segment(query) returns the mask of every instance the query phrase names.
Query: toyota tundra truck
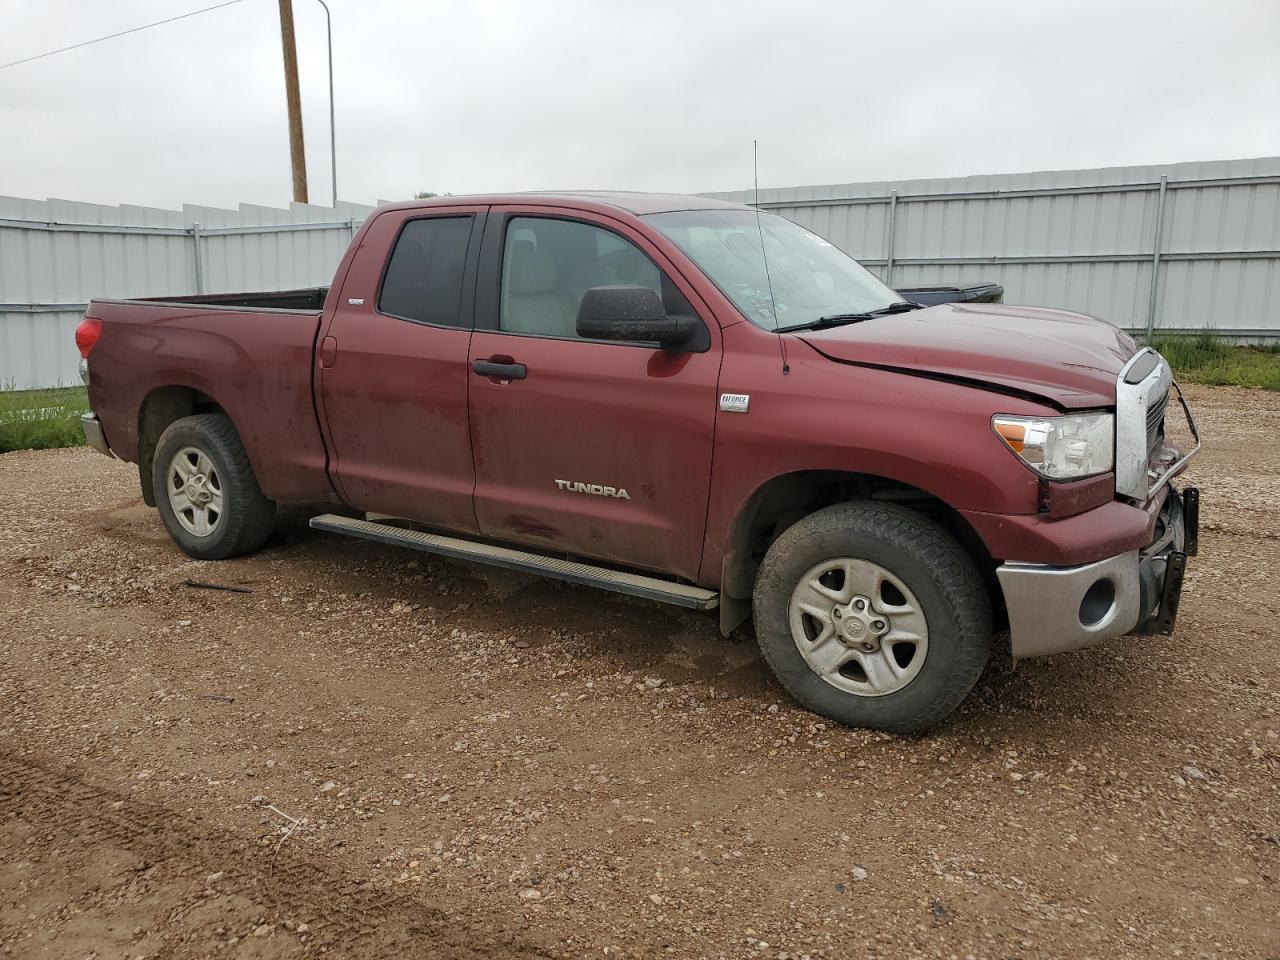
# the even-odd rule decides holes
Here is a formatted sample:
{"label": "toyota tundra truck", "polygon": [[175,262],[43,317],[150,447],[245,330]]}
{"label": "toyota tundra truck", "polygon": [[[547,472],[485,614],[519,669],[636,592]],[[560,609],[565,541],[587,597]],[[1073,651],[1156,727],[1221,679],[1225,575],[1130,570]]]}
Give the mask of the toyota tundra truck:
{"label": "toyota tundra truck", "polygon": [[[992,303],[910,304],[828,241],[788,220],[720,200],[634,193],[541,193],[440,199],[379,207],[358,230],[329,287],[269,293],[92,301],[76,334],[92,410],[82,420],[90,446],[138,466],[142,494],[183,552],[208,561],[249,553],[268,540],[278,504],[312,505],[313,528],[717,613],[725,635],[751,619],[761,652],[784,688],[805,708],[845,724],[913,734],[948,716],[968,694],[993,656],[1018,659],[1060,653],[1131,633],[1169,633],[1174,626],[1187,558],[1197,552],[1198,492],[1172,483],[1200,446],[1192,416],[1163,358],[1110,324],[1072,312]],[[1187,434],[1180,450],[1166,438],[1166,418]]]}

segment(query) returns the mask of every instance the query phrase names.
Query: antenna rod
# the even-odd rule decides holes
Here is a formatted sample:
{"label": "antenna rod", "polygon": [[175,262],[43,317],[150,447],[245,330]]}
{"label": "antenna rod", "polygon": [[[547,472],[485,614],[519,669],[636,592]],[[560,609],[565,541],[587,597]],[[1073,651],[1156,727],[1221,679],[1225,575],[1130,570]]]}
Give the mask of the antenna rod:
{"label": "antenna rod", "polygon": [[789,369],[785,341],[781,334],[777,311],[767,259],[767,255],[758,199],[758,141],[753,138],[753,204],[756,214],[758,232],[761,245],[761,252],[775,325],[775,332],[777,336],[782,360],[782,371],[784,375],[789,373]]}

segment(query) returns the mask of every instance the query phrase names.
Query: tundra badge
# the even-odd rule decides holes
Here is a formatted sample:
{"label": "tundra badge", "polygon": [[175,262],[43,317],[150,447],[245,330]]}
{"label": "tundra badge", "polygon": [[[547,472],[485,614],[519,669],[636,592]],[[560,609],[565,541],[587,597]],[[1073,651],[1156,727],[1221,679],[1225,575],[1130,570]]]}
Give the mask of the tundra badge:
{"label": "tundra badge", "polygon": [[631,499],[626,489],[603,485],[556,479],[554,484],[563,491],[610,497],[618,499]]}
{"label": "tundra badge", "polygon": [[747,413],[749,405],[749,395],[745,394],[725,393],[721,393],[719,403],[719,409],[724,412],[728,412]]}

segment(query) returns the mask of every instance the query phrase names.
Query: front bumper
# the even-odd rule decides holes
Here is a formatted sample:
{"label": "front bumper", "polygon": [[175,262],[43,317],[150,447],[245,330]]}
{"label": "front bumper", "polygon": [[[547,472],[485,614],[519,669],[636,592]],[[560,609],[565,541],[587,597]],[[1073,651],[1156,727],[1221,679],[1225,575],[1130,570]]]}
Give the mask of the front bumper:
{"label": "front bumper", "polygon": [[1155,535],[1148,546],[1089,564],[1065,567],[1007,561],[996,568],[1008,614],[1013,656],[1017,659],[1046,655],[1076,649],[1133,632],[1170,634],[1175,624],[1187,556],[1195,556],[1198,543],[1199,491],[1191,487],[1180,493],[1171,488],[1156,523]]}
{"label": "front bumper", "polygon": [[95,413],[89,412],[82,414],[80,421],[85,438],[86,444],[98,452],[109,457],[114,457],[105,436],[101,422]]}

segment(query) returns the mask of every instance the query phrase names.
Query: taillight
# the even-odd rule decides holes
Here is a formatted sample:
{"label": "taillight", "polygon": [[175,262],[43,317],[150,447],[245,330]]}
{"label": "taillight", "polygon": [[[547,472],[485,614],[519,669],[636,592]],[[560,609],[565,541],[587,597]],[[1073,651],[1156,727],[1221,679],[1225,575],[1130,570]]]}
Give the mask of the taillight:
{"label": "taillight", "polygon": [[86,358],[99,340],[102,330],[102,320],[95,318],[85,317],[75,330],[75,341],[82,358]]}

